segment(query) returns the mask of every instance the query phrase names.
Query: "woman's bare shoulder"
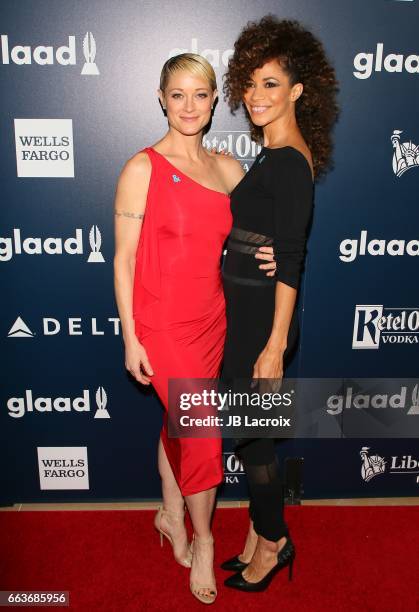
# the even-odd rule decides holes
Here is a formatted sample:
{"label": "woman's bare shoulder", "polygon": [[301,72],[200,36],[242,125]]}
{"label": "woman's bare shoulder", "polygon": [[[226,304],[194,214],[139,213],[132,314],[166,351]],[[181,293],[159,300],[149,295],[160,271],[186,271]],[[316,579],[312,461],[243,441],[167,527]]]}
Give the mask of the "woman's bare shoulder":
{"label": "woman's bare shoulder", "polygon": [[121,176],[124,175],[124,177],[128,178],[132,177],[133,178],[140,176],[146,177],[150,175],[151,169],[151,162],[149,157],[147,153],[143,151],[139,151],[132,155],[124,164],[121,171]]}
{"label": "woman's bare shoulder", "polygon": [[228,155],[223,153],[214,153],[210,151],[209,153],[213,158],[216,162],[222,174],[229,176],[235,180],[236,182],[241,179],[244,174],[244,171],[239,161],[236,160],[232,155]]}

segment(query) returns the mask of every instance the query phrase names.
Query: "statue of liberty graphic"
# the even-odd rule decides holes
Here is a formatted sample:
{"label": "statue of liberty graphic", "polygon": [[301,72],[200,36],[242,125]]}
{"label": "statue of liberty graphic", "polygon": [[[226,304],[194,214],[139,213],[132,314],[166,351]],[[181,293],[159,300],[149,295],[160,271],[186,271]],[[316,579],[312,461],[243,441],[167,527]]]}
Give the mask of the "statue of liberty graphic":
{"label": "statue of liberty graphic", "polygon": [[400,140],[400,135],[404,132],[400,130],[394,130],[391,137],[394,151],[392,164],[394,172],[398,178],[408,169],[419,166],[419,146],[412,143],[412,141],[401,143]]}
{"label": "statue of liberty graphic", "polygon": [[385,469],[385,460],[381,457],[377,455],[373,455],[369,456],[369,447],[362,447],[360,453],[363,463],[361,469],[361,473],[363,480],[367,482],[375,476],[379,474],[384,473]]}

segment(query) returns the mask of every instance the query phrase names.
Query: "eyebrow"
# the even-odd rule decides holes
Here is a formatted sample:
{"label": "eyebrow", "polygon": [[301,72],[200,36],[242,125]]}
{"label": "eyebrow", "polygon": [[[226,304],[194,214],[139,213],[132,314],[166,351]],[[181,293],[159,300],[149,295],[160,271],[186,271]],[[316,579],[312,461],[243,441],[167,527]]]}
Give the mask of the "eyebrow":
{"label": "eyebrow", "polygon": [[[169,90],[169,92],[174,91],[184,91],[184,89],[180,88],[173,88]],[[203,88],[199,87],[201,88],[195,88],[195,91],[199,91],[201,90],[206,91],[210,88],[202,87]]]}
{"label": "eyebrow", "polygon": [[[279,78],[272,76],[268,76],[270,77],[266,77],[261,80],[266,81],[273,79],[272,80],[280,81],[279,80]],[[253,81],[253,79],[249,79],[252,81]]]}

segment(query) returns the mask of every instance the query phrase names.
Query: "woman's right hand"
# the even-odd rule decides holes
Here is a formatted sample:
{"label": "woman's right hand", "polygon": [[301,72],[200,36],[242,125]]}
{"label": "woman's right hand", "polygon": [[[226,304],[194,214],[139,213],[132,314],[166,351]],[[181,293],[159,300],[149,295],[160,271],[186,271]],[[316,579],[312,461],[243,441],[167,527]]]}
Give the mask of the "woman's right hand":
{"label": "woman's right hand", "polygon": [[125,367],[140,384],[149,385],[151,381],[149,377],[154,375],[154,374],[145,349],[143,345],[138,340],[134,340],[133,342],[125,347]]}

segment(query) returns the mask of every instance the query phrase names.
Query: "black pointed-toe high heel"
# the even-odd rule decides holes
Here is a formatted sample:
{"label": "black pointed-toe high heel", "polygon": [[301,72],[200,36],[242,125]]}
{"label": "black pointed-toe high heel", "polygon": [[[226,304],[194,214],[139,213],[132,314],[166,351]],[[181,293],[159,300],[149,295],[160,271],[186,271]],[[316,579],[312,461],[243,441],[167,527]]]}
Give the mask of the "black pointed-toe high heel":
{"label": "black pointed-toe high heel", "polygon": [[229,559],[222,563],[220,567],[222,569],[227,571],[240,572],[246,567],[248,566],[248,563],[247,563],[240,561],[239,557],[237,554],[236,556]]}
{"label": "black pointed-toe high heel", "polygon": [[290,537],[288,536],[285,544],[279,552],[278,555],[278,562],[268,573],[263,579],[255,583],[248,582],[242,575],[241,571],[227,578],[224,582],[225,586],[248,592],[258,592],[266,590],[274,577],[280,570],[287,566],[289,567],[288,575],[288,579],[292,580],[292,574],[293,564],[296,552],[294,545]]}

